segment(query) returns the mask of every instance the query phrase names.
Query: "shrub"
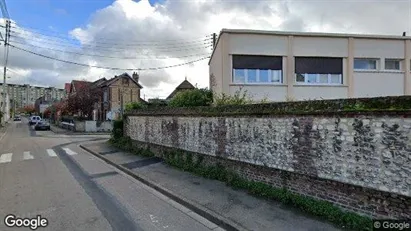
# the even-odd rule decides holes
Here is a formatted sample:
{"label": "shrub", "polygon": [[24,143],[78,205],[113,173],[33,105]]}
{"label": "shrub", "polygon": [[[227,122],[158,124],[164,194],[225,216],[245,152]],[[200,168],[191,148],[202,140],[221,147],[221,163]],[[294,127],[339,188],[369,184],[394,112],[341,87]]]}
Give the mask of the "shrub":
{"label": "shrub", "polygon": [[118,140],[123,137],[123,124],[124,126],[123,120],[116,120],[114,121],[113,122],[113,128],[111,136],[112,136],[112,140]]}
{"label": "shrub", "polygon": [[257,103],[263,104],[269,102],[267,98],[266,97],[260,101],[257,101],[253,100],[252,96],[248,95],[248,94],[247,90],[242,91],[242,87],[240,89],[236,91],[234,95],[227,94],[223,93],[218,95],[214,95],[214,99],[213,103],[215,106],[234,105],[243,105]]}
{"label": "shrub", "polygon": [[125,111],[128,112],[133,110],[147,108],[147,105],[139,102],[129,102],[131,103],[127,103],[125,106]]}
{"label": "shrub", "polygon": [[155,107],[153,108],[159,107],[163,107],[168,106],[168,102],[165,100],[157,98],[153,99],[152,98],[148,104],[148,107],[152,108]]}
{"label": "shrub", "polygon": [[191,90],[187,90],[179,92],[174,96],[169,103],[169,106],[174,107],[188,107],[205,106],[209,106],[212,104],[213,100],[213,92],[207,89],[193,89]]}

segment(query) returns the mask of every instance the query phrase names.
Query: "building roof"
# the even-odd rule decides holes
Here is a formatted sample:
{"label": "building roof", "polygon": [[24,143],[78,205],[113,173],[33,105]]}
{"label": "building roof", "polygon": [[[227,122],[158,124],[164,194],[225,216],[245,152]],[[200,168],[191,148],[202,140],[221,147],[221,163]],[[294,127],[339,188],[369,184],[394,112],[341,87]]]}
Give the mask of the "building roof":
{"label": "building roof", "polygon": [[122,77],[128,78],[133,82],[141,89],[143,88],[142,85],[141,85],[135,80],[127,73],[124,73],[118,76],[115,76],[115,77],[104,82],[105,83],[100,85],[103,86],[108,86],[115,82],[116,81],[120,78],[124,78]]}
{"label": "building roof", "polygon": [[70,91],[72,92],[76,90],[77,89],[79,89],[84,86],[89,86],[87,85],[91,84],[91,82],[85,81],[76,80],[72,80],[71,87]]}
{"label": "building roof", "polygon": [[101,78],[97,80],[92,83],[94,85],[100,86],[104,84],[107,80],[107,79],[103,77],[104,78]]}
{"label": "building roof", "polygon": [[166,99],[170,99],[174,97],[177,93],[184,90],[195,89],[194,85],[193,85],[188,81],[185,79],[181,84],[177,86],[174,90]]}
{"label": "building roof", "polygon": [[[378,39],[401,40],[411,40],[411,36],[389,35],[362,34],[358,34],[336,33],[331,33],[309,32],[303,32],[281,31],[255,30],[245,29],[229,29],[223,28],[220,32],[217,39],[215,46],[216,47],[218,46],[221,36],[221,35],[225,33],[230,34],[244,34],[265,35],[269,35],[290,36],[313,37],[322,37],[345,38],[353,38],[374,39]],[[210,57],[208,65],[210,63],[216,49],[214,49]]]}

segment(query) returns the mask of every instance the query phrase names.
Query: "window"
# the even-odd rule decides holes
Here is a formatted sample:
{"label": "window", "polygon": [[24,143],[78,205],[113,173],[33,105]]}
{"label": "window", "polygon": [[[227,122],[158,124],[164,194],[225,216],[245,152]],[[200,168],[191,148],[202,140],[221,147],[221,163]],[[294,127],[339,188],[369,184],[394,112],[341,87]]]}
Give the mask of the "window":
{"label": "window", "polygon": [[342,58],[318,57],[295,57],[295,66],[296,82],[299,84],[312,84],[335,85],[342,84]]}
{"label": "window", "polygon": [[376,70],[377,68],[377,60],[375,59],[354,59],[354,69],[361,70]]}
{"label": "window", "polygon": [[122,81],[123,86],[124,85],[128,85],[129,83],[129,79],[127,78],[123,78]]}
{"label": "window", "polygon": [[107,102],[108,94],[108,92],[106,91],[104,91],[103,96],[103,101],[106,102]]}
{"label": "window", "polygon": [[388,59],[386,59],[385,62],[385,70],[400,70],[400,60]]}
{"label": "window", "polygon": [[258,83],[261,84],[265,84],[282,83],[282,57],[274,56],[268,56],[246,55],[233,55],[233,83],[241,83],[254,84]]}

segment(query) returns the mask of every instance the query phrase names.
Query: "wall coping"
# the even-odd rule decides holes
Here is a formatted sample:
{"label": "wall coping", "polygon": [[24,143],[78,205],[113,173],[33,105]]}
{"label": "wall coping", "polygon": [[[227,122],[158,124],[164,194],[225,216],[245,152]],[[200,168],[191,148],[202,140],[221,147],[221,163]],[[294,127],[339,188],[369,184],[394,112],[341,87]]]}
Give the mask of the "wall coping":
{"label": "wall coping", "polygon": [[209,106],[185,108],[178,108],[166,107],[139,109],[126,113],[125,116],[203,116],[207,117],[230,116],[293,116],[349,116],[349,117],[362,115],[379,116],[407,116],[411,115],[411,96],[392,96],[388,97],[362,98],[335,99],[327,100],[300,101],[288,102],[280,102],[260,104],[237,105],[215,106]]}
{"label": "wall coping", "polygon": [[277,113],[269,112],[223,112],[219,113],[207,112],[195,112],[188,110],[183,109],[176,111],[171,112],[163,111],[150,111],[152,112],[144,111],[127,114],[126,117],[130,116],[135,117],[152,116],[156,117],[165,116],[194,117],[280,117],[301,116],[324,117],[359,117],[363,116],[384,117],[402,117],[406,118],[411,117],[411,110],[366,110],[360,111],[356,110],[336,111],[319,111],[307,112],[303,111],[295,112],[292,111],[288,112]]}

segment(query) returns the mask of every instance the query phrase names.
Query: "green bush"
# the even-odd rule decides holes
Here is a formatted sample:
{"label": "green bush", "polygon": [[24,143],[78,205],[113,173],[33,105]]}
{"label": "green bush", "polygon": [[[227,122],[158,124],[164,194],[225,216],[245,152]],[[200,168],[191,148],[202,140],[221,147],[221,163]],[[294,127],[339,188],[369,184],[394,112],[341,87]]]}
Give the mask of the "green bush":
{"label": "green bush", "polygon": [[[411,96],[394,96],[386,97],[364,98],[355,98],[324,100],[310,100],[304,101],[282,102],[261,103],[249,104],[244,104],[241,99],[245,98],[240,94],[238,98],[237,105],[228,103],[221,103],[220,106],[211,106],[184,108],[165,108],[161,110],[144,110],[137,112],[137,114],[146,115],[183,115],[206,116],[239,116],[244,115],[248,116],[253,115],[308,115],[330,113],[327,115],[341,115],[362,113],[385,114],[390,113],[394,114],[399,113],[410,113],[411,109]],[[224,100],[229,102],[232,100]]]}
{"label": "green bush", "polygon": [[240,90],[236,91],[234,95],[227,94],[223,93],[218,95],[214,95],[214,99],[213,103],[215,106],[232,105],[242,105],[249,104],[253,103],[252,97],[248,95],[246,90],[244,91],[243,92],[241,88]]}
{"label": "green bush", "polygon": [[123,120],[117,120],[113,121],[113,128],[111,136],[112,140],[118,140],[123,137],[123,127],[124,125]]}
{"label": "green bush", "polygon": [[147,105],[140,102],[130,102],[125,105],[125,112],[129,112],[133,110],[142,109],[147,108]]}
{"label": "green bush", "polygon": [[169,106],[174,107],[190,107],[205,106],[209,106],[212,104],[213,100],[213,92],[207,89],[193,89],[191,90],[187,90],[179,92],[170,100],[169,105]]}
{"label": "green bush", "polygon": [[151,99],[149,103],[148,102],[148,107],[152,108],[155,107],[153,108],[159,107],[163,107],[168,106],[168,102],[167,101],[163,99],[155,98],[156,99]]}

